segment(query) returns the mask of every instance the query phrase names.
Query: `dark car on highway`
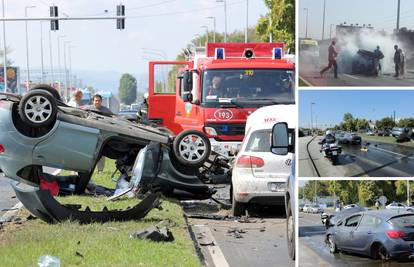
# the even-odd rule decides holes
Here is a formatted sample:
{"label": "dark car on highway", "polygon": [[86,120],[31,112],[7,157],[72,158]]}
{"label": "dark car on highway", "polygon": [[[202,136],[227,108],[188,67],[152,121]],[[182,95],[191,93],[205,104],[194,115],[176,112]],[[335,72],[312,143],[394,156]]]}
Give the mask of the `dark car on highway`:
{"label": "dark car on highway", "polygon": [[361,138],[358,134],[354,133],[346,133],[338,137],[338,142],[342,144],[361,144],[362,139]]}
{"label": "dark car on highway", "polygon": [[329,246],[331,254],[340,251],[345,251],[372,257],[374,259],[388,260],[392,258],[400,259],[401,258],[410,258],[414,257],[414,214],[410,213],[387,210],[364,211],[351,214],[337,221],[336,224],[328,229],[325,236],[325,241]]}

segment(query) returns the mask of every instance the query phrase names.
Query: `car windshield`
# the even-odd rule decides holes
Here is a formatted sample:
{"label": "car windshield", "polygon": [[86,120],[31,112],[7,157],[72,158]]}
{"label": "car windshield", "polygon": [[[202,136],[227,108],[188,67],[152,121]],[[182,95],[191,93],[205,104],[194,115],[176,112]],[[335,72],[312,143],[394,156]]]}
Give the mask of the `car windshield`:
{"label": "car windshield", "polygon": [[241,101],[245,103],[261,101],[267,101],[271,104],[294,104],[295,99],[294,92],[294,74],[292,70],[276,69],[216,69],[205,71],[203,77],[203,93],[202,101],[210,106],[212,105],[220,106],[220,103]]}
{"label": "car windshield", "polygon": [[397,227],[402,228],[407,227],[414,228],[414,214],[407,214],[409,215],[404,215],[391,218],[389,221],[391,224]]}

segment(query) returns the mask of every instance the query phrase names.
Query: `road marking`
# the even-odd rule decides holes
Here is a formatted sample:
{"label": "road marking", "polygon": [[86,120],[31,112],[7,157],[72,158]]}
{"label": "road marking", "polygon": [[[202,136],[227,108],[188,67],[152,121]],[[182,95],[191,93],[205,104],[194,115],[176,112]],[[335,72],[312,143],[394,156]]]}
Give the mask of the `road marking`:
{"label": "road marking", "polygon": [[359,78],[352,75],[347,74],[343,74],[343,76],[346,76],[353,79],[358,80],[359,80]]}
{"label": "road marking", "polygon": [[303,78],[299,76],[299,79],[303,81],[308,87],[313,87],[313,85],[309,82]]}
{"label": "road marking", "polygon": [[403,158],[406,158],[413,159],[413,157],[410,157],[410,156],[398,153],[384,149],[376,147],[373,148],[384,152],[385,152],[399,156]]}
{"label": "road marking", "polygon": [[209,253],[215,267],[230,267],[230,266],[226,260],[222,251],[218,245],[216,240],[215,240],[213,235],[209,227],[207,226],[201,226],[201,225],[197,227],[199,229],[198,233],[204,233],[205,237],[212,241],[214,245],[211,245],[205,246]]}

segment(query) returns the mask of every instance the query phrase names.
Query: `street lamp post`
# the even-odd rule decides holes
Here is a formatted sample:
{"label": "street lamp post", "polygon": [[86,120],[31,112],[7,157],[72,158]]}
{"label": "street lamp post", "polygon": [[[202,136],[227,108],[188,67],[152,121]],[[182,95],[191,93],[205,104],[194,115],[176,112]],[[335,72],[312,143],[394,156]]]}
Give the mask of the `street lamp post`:
{"label": "street lamp post", "polygon": [[69,85],[70,89],[72,89],[74,85],[73,79],[72,66],[72,51],[71,53],[72,48],[74,48],[77,46],[70,46],[68,47],[69,61]]}
{"label": "street lamp post", "polygon": [[305,29],[305,38],[308,38],[308,8],[304,8],[305,12],[306,10],[306,14]]}
{"label": "street lamp post", "polygon": [[225,29],[224,38],[224,42],[227,42],[227,5],[226,0],[216,0],[216,2],[223,3],[224,3],[224,8],[225,24]]}
{"label": "street lamp post", "polygon": [[65,37],[65,35],[59,35],[57,38],[58,47],[57,45],[58,52],[58,70],[59,84],[59,88],[61,96],[64,97],[64,92],[62,88],[62,80],[63,82],[62,75],[62,71],[60,57],[60,39]]}
{"label": "street lamp post", "polygon": [[324,37],[325,23],[326,7],[326,0],[324,0],[323,13],[323,18],[322,33],[322,40],[324,40]]}
{"label": "street lamp post", "polygon": [[[3,49],[4,53],[3,58],[3,63],[4,81],[4,89],[6,93],[8,89],[7,84],[7,61],[6,42],[6,34],[5,21],[3,21]],[[5,5],[4,0],[2,0],[2,13],[3,19],[5,16]]]}
{"label": "street lamp post", "polygon": [[203,25],[202,27],[201,25],[201,28],[205,28],[206,30],[206,41],[208,44],[209,40],[209,35],[208,26]]}
{"label": "street lamp post", "polygon": [[54,76],[53,59],[52,43],[51,36],[51,30],[49,30],[49,46],[50,60],[51,76],[51,83],[52,87],[54,83]]}
{"label": "street lamp post", "polygon": [[311,102],[311,107],[310,105],[311,111],[311,133],[313,136],[313,105],[315,105],[315,103],[313,102]]}
{"label": "street lamp post", "polygon": [[64,73],[65,71],[64,80],[64,91],[66,91],[66,97],[68,100],[70,96],[68,91],[67,90],[67,85],[68,79],[67,74],[68,76],[67,70],[66,49],[66,45],[71,43],[71,41],[64,41],[64,46],[63,44],[64,52]]}
{"label": "street lamp post", "polygon": [[[30,72],[29,59],[29,55],[28,38],[28,21],[25,21],[25,27],[26,45],[26,58],[27,76],[27,88],[25,89],[29,90],[30,88]],[[27,17],[27,9],[31,8],[35,8],[37,6],[26,6],[25,9],[25,17]]]}
{"label": "street lamp post", "polygon": [[40,21],[40,48],[41,64],[41,77],[40,79],[42,84],[44,81],[44,69],[43,52],[43,32],[42,21]]}
{"label": "street lamp post", "polygon": [[248,41],[248,18],[249,4],[249,0],[246,0],[246,22],[245,37],[245,43],[249,42]]}
{"label": "street lamp post", "polygon": [[206,18],[209,19],[213,19],[213,42],[216,42],[216,17],[212,16]]}

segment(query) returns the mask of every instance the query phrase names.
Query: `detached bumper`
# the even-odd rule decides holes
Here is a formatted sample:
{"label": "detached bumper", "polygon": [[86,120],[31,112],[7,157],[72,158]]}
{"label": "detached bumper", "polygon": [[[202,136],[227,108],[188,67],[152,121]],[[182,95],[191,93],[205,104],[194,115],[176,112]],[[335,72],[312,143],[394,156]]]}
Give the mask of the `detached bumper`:
{"label": "detached bumper", "polygon": [[148,212],[159,205],[159,198],[160,194],[156,193],[148,193],[142,201],[134,207],[123,210],[115,210],[111,211],[105,209],[101,212],[95,211],[90,211],[88,207],[81,211],[81,205],[63,205],[56,201],[50,193],[49,190],[44,190],[34,187],[27,189],[19,188],[15,182],[11,183],[17,197],[30,212],[37,217],[48,223],[57,223],[67,220],[76,221],[80,223],[105,222],[112,221],[119,221],[138,220],[146,216]]}

